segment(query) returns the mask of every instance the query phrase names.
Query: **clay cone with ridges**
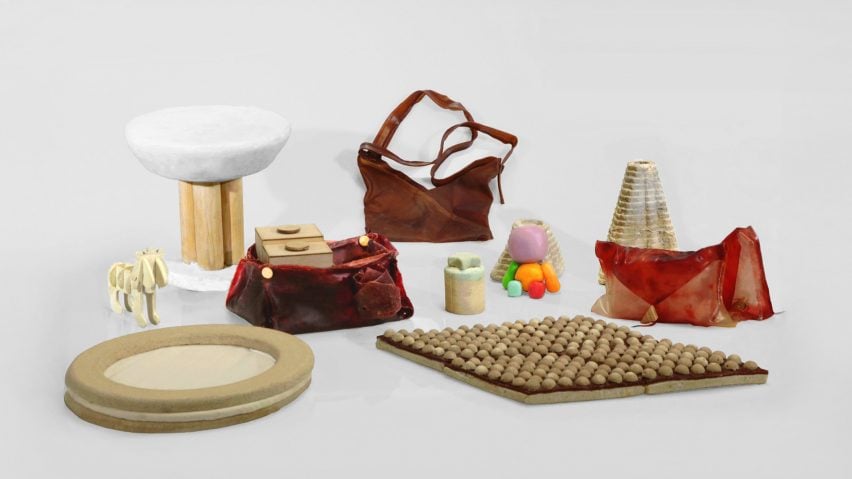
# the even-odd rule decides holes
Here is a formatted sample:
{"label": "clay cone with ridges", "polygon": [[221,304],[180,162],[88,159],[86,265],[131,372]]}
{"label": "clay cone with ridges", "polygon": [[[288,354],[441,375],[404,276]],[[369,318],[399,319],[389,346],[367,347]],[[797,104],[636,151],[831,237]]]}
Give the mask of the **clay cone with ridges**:
{"label": "clay cone with ridges", "polygon": [[[665,196],[655,163],[651,161],[637,160],[628,163],[608,234],[608,240],[625,246],[677,250],[677,241],[668,210]],[[598,280],[600,284],[606,284],[602,270]]]}
{"label": "clay cone with ridges", "polygon": [[[556,272],[557,276],[561,276],[564,269],[564,263],[558,243],[555,238],[549,225],[541,220],[531,219],[520,219],[513,222],[512,229],[521,226],[537,225],[545,229],[548,239],[548,252],[545,260],[551,264]],[[508,250],[508,246],[506,246],[499,259],[493,268],[490,275],[492,280],[497,281],[501,281],[508,268],[512,260]]]}

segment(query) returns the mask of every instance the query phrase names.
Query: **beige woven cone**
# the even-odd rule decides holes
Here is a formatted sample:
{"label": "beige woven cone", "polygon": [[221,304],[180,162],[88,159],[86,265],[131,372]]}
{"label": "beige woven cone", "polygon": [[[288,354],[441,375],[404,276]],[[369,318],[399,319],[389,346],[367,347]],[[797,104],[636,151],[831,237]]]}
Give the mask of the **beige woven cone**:
{"label": "beige woven cone", "polygon": [[[555,238],[549,225],[541,220],[533,219],[519,219],[514,222],[512,226],[513,229],[520,226],[536,225],[545,229],[548,239],[548,252],[545,260],[551,264],[556,272],[557,276],[561,276],[564,269],[564,263],[559,246]],[[490,274],[491,279],[495,281],[501,281],[508,268],[512,260],[507,247],[505,248]]]}
{"label": "beige woven cone", "polygon": [[[608,240],[625,246],[677,250],[677,241],[669,214],[665,197],[655,163],[651,161],[637,160],[628,163],[608,234]],[[598,280],[600,284],[605,284],[605,278],[601,270]]]}

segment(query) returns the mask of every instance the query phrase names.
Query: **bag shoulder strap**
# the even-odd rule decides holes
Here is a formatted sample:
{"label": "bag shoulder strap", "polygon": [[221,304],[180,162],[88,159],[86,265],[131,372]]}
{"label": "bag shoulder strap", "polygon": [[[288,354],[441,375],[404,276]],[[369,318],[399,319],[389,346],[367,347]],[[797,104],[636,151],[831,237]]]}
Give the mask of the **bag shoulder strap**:
{"label": "bag shoulder strap", "polygon": [[360,154],[372,153],[381,157],[385,157],[396,162],[407,166],[418,167],[432,165],[434,161],[429,161],[405,160],[403,159],[386,148],[378,146],[372,143],[365,143],[367,142],[361,144],[360,149]]}
{"label": "bag shoulder strap", "polygon": [[[454,145],[445,149],[445,142],[454,131],[459,128],[467,128],[471,133],[474,138],[479,131],[505,144],[509,145],[509,149],[500,161],[500,165],[497,176],[498,184],[498,188],[501,204],[505,204],[502,186],[501,175],[505,165],[517,145],[518,140],[515,135],[475,122],[469,121],[454,125],[445,132],[442,138],[440,148],[436,160],[432,162],[431,175],[432,183],[437,186],[445,184],[453,180],[454,176],[443,178],[436,178],[436,174],[441,165],[446,161],[448,157],[462,149]],[[472,165],[469,165],[458,172],[466,171]]]}
{"label": "bag shoulder strap", "polygon": [[[462,104],[451,99],[445,95],[431,90],[419,90],[412,93],[391,112],[376,135],[373,144],[382,148],[387,148],[402,121],[406,118],[416,104],[420,102],[424,97],[428,97],[439,107],[447,110],[456,111],[461,111],[467,122],[473,122],[474,120],[471,114]],[[472,143],[476,135],[468,142]]]}
{"label": "bag shoulder strap", "polygon": [[[433,184],[437,186],[446,184],[454,179],[455,175],[442,179],[436,178],[435,174],[443,162],[450,156],[471,146],[480,132],[510,146],[509,150],[500,161],[500,166],[497,177],[498,181],[498,188],[501,204],[505,203],[502,187],[501,175],[507,161],[517,144],[517,137],[509,133],[475,122],[469,111],[460,103],[440,93],[430,90],[418,90],[411,94],[391,112],[384,122],[372,143],[366,142],[361,144],[360,149],[361,153],[377,155],[406,166],[419,167],[432,165],[430,175]],[[405,160],[389,150],[388,146],[402,121],[406,118],[416,104],[420,102],[424,97],[428,97],[438,106],[447,110],[462,112],[466,120],[447,129],[442,137],[439,153],[433,161]],[[445,146],[447,139],[457,128],[467,128],[470,132],[470,138],[448,147]],[[468,170],[472,165],[468,165],[458,173]]]}

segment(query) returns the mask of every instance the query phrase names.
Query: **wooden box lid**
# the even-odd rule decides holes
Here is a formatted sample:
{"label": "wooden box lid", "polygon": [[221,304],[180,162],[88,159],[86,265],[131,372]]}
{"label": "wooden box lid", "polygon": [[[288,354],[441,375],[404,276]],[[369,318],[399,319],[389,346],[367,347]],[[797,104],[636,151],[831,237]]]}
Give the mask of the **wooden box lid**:
{"label": "wooden box lid", "polygon": [[260,227],[255,228],[258,241],[265,243],[270,241],[285,240],[294,240],[323,239],[322,233],[316,225],[312,224],[295,224],[293,225],[283,225]]}

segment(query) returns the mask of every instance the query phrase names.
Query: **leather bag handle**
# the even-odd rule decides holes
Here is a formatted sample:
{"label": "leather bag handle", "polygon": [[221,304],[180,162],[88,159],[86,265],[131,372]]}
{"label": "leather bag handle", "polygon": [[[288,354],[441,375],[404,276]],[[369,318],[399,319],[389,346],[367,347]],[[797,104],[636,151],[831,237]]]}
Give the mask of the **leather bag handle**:
{"label": "leather bag handle", "polygon": [[459,128],[468,128],[471,132],[471,136],[475,137],[478,131],[483,133],[505,144],[509,145],[509,149],[503,157],[500,163],[500,168],[497,175],[498,185],[498,190],[500,197],[501,204],[505,204],[502,186],[501,175],[505,165],[517,145],[518,140],[515,135],[475,122],[468,121],[454,125],[446,130],[442,138],[438,155],[432,166],[430,173],[433,184],[437,186],[450,182],[453,178],[452,176],[440,179],[435,176],[442,163],[444,163],[449,156],[460,150],[454,145],[445,149],[445,142],[454,131]]}
{"label": "leather bag handle", "polygon": [[[517,144],[517,137],[509,133],[475,122],[469,111],[460,103],[440,93],[430,90],[418,90],[411,94],[391,112],[384,122],[372,143],[366,142],[361,144],[360,149],[362,154],[384,157],[405,166],[418,167],[432,165],[430,173],[432,183],[437,186],[446,184],[454,178],[453,176],[441,179],[436,178],[435,175],[441,164],[451,155],[468,148],[473,144],[480,132],[510,146],[509,150],[502,158],[497,176],[498,184],[498,190],[501,204],[505,203],[502,187],[502,180],[501,175],[505,165]],[[438,154],[433,161],[405,160],[389,150],[388,146],[402,121],[406,118],[416,104],[426,97],[430,98],[438,107],[448,110],[461,112],[467,120],[450,127],[443,134]],[[467,128],[470,132],[470,138],[454,145],[447,147],[446,142],[450,135],[458,128]]]}
{"label": "leather bag handle", "polygon": [[[411,94],[391,112],[384,122],[382,126],[374,139],[373,144],[382,148],[387,148],[402,121],[406,118],[416,104],[420,102],[424,97],[429,97],[438,107],[448,110],[462,112],[467,122],[475,121],[469,111],[460,103],[455,101],[443,94],[430,90],[418,90]],[[475,131],[471,139],[461,144],[468,143],[463,148],[469,147],[475,139]]]}

